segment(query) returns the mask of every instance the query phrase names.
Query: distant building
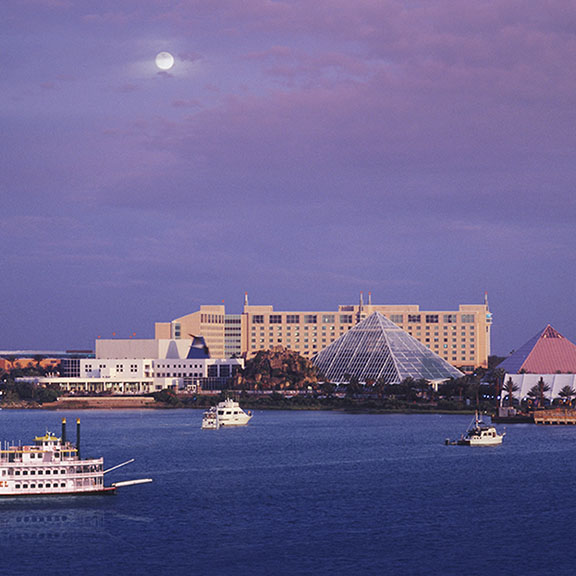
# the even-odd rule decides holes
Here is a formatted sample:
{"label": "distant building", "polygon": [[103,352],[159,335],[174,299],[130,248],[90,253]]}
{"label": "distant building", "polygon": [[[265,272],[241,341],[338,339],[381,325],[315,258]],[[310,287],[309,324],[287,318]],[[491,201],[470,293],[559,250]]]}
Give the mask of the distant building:
{"label": "distant building", "polygon": [[197,337],[192,339],[148,340],[136,339],[120,340],[97,340],[95,358],[63,358],[59,377],[24,378],[19,380],[32,381],[39,384],[58,384],[62,390],[75,394],[147,394],[166,389],[195,392],[201,390],[222,389],[227,387],[230,380],[244,365],[242,358],[232,359],[212,358],[203,338]]}
{"label": "distant building", "polygon": [[379,312],[374,312],[320,352],[314,360],[315,365],[326,379],[334,383],[344,383],[355,377],[361,382],[381,380],[386,384],[397,384],[408,378],[416,380],[424,379],[430,382],[438,382],[463,376],[462,373],[384,316]]}
{"label": "distant building", "polygon": [[576,346],[552,327],[548,325],[545,329],[538,333],[504,361],[497,366],[509,374],[527,373],[534,374],[576,373]]}
{"label": "distant building", "polygon": [[277,311],[271,306],[250,306],[246,295],[242,314],[235,315],[226,314],[225,305],[201,305],[200,310],[167,322],[160,322],[155,324],[155,337],[161,339],[180,339],[199,335],[205,338],[213,357],[224,358],[234,356],[252,357],[256,352],[282,346],[295,351],[307,358],[313,357],[372,313],[379,312],[453,366],[469,371],[477,367],[487,367],[490,353],[490,335],[492,319],[487,300],[483,304],[471,305],[459,305],[458,310],[444,311],[421,311],[418,305],[380,305],[372,304],[370,295],[365,305],[362,295],[357,305],[340,305],[337,310],[325,311]]}
{"label": "distant building", "polygon": [[53,370],[57,371],[62,359],[67,358],[92,357],[94,352],[87,350],[54,351],[36,350],[0,350],[0,369],[8,372],[14,369],[23,369],[35,367],[40,367],[45,370]]}

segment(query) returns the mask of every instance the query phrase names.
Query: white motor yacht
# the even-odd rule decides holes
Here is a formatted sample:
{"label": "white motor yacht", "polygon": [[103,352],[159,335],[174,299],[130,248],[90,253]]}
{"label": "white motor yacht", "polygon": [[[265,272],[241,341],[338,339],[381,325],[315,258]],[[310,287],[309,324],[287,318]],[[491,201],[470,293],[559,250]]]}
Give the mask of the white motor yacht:
{"label": "white motor yacht", "polygon": [[202,423],[202,429],[217,429],[221,427],[240,426],[247,425],[253,415],[250,411],[244,411],[236,401],[227,398],[226,400],[204,412]]}

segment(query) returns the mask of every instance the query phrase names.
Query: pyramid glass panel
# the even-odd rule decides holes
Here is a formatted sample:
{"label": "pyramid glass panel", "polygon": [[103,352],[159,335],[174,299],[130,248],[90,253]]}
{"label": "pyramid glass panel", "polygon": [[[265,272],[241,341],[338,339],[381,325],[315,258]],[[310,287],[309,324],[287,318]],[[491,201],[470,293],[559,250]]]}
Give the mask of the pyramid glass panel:
{"label": "pyramid glass panel", "polygon": [[347,381],[352,375],[361,381],[382,379],[386,383],[398,383],[407,378],[434,380],[442,380],[461,377],[462,373],[389,320],[379,312],[375,312],[323,350],[316,356],[314,363],[327,380],[338,383]]}

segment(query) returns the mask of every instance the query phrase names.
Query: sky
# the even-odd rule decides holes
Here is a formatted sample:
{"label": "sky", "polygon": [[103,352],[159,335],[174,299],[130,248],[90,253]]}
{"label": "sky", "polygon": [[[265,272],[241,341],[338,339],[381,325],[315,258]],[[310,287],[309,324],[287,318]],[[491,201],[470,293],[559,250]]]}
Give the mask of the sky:
{"label": "sky", "polygon": [[[374,304],[419,304],[422,310],[456,310],[460,304],[481,304],[487,291],[493,317],[492,353],[505,356],[550,324],[576,343],[576,191],[576,2],[572,0],[426,0],[186,0],[3,0],[0,24],[0,349],[56,350],[93,348],[96,337],[154,337],[154,325],[198,310],[200,305],[225,303],[228,313],[240,313],[246,291],[252,305],[273,305],[278,310],[333,310],[371,292]],[[173,54],[174,67],[161,71],[154,62],[161,50]]]}

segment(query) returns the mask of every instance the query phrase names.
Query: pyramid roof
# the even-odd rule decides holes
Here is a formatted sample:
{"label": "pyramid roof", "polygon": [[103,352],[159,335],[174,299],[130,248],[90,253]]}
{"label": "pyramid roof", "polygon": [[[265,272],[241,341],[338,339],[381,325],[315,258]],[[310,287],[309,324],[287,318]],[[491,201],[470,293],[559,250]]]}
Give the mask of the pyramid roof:
{"label": "pyramid roof", "polygon": [[526,373],[543,374],[566,373],[576,373],[576,346],[549,325],[532,338],[499,365],[498,367],[510,374],[522,372]]}
{"label": "pyramid roof", "polygon": [[408,378],[435,381],[461,377],[462,373],[380,313],[374,312],[320,352],[314,359],[315,364],[323,375],[332,382],[345,382],[351,375],[362,381],[370,379],[377,380],[383,378],[386,383],[399,383]]}
{"label": "pyramid roof", "polygon": [[210,355],[208,347],[203,336],[193,336],[193,340],[190,347],[188,352],[187,359],[205,359],[210,358]]}

